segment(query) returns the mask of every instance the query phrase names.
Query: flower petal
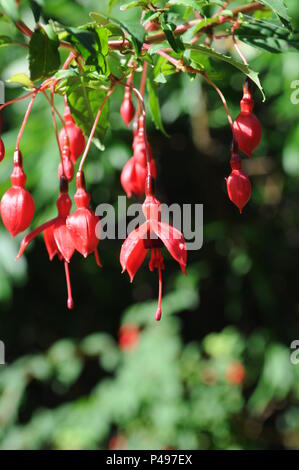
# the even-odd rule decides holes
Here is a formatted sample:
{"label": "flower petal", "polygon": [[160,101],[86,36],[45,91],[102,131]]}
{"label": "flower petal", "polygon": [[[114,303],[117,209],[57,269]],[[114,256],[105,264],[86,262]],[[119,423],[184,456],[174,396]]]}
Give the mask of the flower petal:
{"label": "flower petal", "polygon": [[49,257],[50,261],[52,261],[55,255],[58,254],[58,248],[54,238],[54,225],[53,225],[48,228],[44,230],[44,240]]}
{"label": "flower petal", "polygon": [[174,259],[179,263],[182,270],[185,274],[185,270],[187,261],[187,253],[185,241],[183,234],[175,228],[165,223],[161,222],[151,221],[151,228],[162,241],[169,252]]}
{"label": "flower petal", "polygon": [[127,271],[130,277],[131,283],[135,275],[145,258],[148,250],[144,246],[144,239],[148,228],[148,224],[144,223],[138,228],[132,231],[124,242],[121,248],[120,257],[120,261],[123,271]]}
{"label": "flower petal", "polygon": [[65,260],[69,262],[75,250],[75,246],[71,235],[68,229],[65,224],[65,219],[60,219],[56,224],[53,231],[54,238],[57,245],[59,251]]}

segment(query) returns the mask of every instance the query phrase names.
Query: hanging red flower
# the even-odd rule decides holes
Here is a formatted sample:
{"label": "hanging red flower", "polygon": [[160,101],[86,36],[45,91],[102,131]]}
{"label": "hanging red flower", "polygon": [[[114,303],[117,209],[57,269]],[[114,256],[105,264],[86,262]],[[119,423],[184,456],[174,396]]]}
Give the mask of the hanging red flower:
{"label": "hanging red flower", "polygon": [[67,181],[64,177],[60,177],[60,193],[57,202],[58,215],[57,217],[46,222],[34,230],[22,240],[19,252],[17,258],[18,259],[22,256],[26,248],[35,237],[42,232],[44,233],[44,240],[49,256],[51,262],[56,254],[60,260],[64,262],[68,296],[67,305],[69,309],[73,308],[74,304],[72,296],[70,278],[68,264],[75,250],[75,247],[71,236],[66,226],[66,219],[70,211],[72,203],[68,194],[68,185]]}
{"label": "hanging red flower", "polygon": [[136,273],[143,262],[150,249],[151,255],[149,263],[150,272],[157,268],[159,275],[159,294],[158,305],[155,316],[157,321],[161,320],[162,309],[161,311],[162,289],[162,276],[161,272],[164,268],[164,261],[161,249],[165,246],[171,255],[179,264],[183,272],[185,273],[187,258],[187,253],[185,241],[183,234],[178,230],[171,226],[161,221],[161,216],[160,203],[153,194],[153,179],[151,176],[147,178],[146,197],[143,206],[143,210],[146,220],[141,226],[131,232],[123,244],[121,250],[120,257],[120,261],[123,271],[127,271],[132,282]]}
{"label": "hanging red flower", "polygon": [[90,196],[86,190],[85,180],[83,171],[78,171],[76,179],[76,183],[77,189],[74,198],[77,209],[66,218],[66,225],[70,233],[76,250],[85,257],[94,252],[97,265],[101,266],[97,249],[99,242],[99,233],[96,233],[96,228],[100,229],[100,220],[89,207],[90,201]]}

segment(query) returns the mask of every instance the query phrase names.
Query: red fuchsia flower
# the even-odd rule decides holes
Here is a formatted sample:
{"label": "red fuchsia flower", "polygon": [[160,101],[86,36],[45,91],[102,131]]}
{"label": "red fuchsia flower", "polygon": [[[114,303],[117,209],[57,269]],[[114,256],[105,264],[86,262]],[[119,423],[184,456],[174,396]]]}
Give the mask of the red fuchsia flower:
{"label": "red fuchsia flower", "polygon": [[70,152],[68,139],[67,134],[65,134],[64,139],[64,144],[62,148],[62,157],[58,167],[58,176],[59,180],[63,175],[69,182],[73,179],[74,175],[74,165],[70,157]]}
{"label": "red fuchsia flower", "polygon": [[11,178],[12,186],[2,197],[0,210],[3,223],[12,236],[14,237],[28,228],[33,218],[35,207],[34,201],[30,193],[25,189],[26,177],[22,165],[22,153],[17,149],[14,154],[14,166]]}
{"label": "red fuchsia flower", "polygon": [[85,138],[83,133],[80,127],[76,125],[74,120],[71,114],[69,106],[66,101],[65,106],[65,113],[64,111],[65,125],[61,130],[59,136],[59,140],[61,148],[63,148],[66,134],[69,142],[70,156],[73,163],[75,163],[79,157],[83,152],[85,148]]}
{"label": "red fuchsia flower", "polygon": [[158,306],[154,317],[158,322],[161,318],[162,312],[161,308],[162,292],[162,276],[161,272],[164,268],[164,261],[161,249],[165,246],[173,258],[179,263],[182,270],[185,273],[187,258],[187,254],[185,242],[183,234],[173,227],[161,221],[161,217],[160,202],[154,197],[153,187],[154,181],[152,177],[148,175],[146,185],[146,198],[143,205],[143,212],[146,218],[146,222],[138,228],[132,231],[122,245],[120,256],[120,261],[123,271],[127,271],[132,282],[136,273],[143,262],[150,249],[151,255],[149,263],[150,272],[157,268],[159,275],[159,293]]}
{"label": "red fuchsia flower", "polygon": [[227,188],[229,198],[239,209],[241,214],[243,209],[250,199],[251,195],[251,184],[249,179],[246,174],[242,170],[242,163],[238,151],[238,147],[236,142],[234,140],[232,147],[232,155],[230,163],[232,170],[230,177],[226,178]]}
{"label": "red fuchsia flower", "polygon": [[39,234],[43,232],[45,244],[51,262],[57,254],[59,260],[64,262],[65,271],[68,295],[67,305],[69,309],[73,308],[74,304],[72,296],[70,278],[68,264],[75,250],[74,243],[69,231],[66,226],[66,219],[70,211],[72,203],[68,194],[68,184],[65,177],[60,177],[60,193],[57,202],[58,215],[57,217],[46,222],[34,230],[22,240],[19,252],[17,258],[18,259],[22,256],[26,248],[33,239]]}
{"label": "red fuchsia flower", "polygon": [[127,87],[125,90],[123,100],[121,105],[120,112],[122,118],[127,127],[128,127],[130,123],[134,117],[135,113],[135,108],[132,99],[131,92],[130,88]]}
{"label": "red fuchsia flower", "polygon": [[89,207],[90,201],[90,196],[86,190],[85,180],[83,171],[78,171],[76,179],[76,183],[77,189],[74,198],[77,209],[66,218],[66,225],[71,235],[76,250],[85,257],[94,252],[97,265],[101,266],[97,250],[99,242],[99,233],[96,234],[96,229],[100,230],[100,220]]}
{"label": "red fuchsia flower", "polygon": [[133,155],[126,163],[123,168],[121,175],[121,184],[128,197],[131,197],[134,193],[138,198],[144,194],[144,190],[147,173],[146,145],[147,145],[149,154],[151,173],[154,179],[156,179],[157,173],[155,161],[152,154],[152,150],[149,142],[145,142],[146,137],[144,130],[144,124],[142,118],[139,121],[139,129],[134,136],[133,145]]}
{"label": "red fuchsia flower", "polygon": [[134,350],[137,346],[139,342],[140,332],[140,330],[138,326],[134,324],[125,324],[120,327],[118,334],[119,338],[119,346],[123,351],[127,351]]}
{"label": "red fuchsia flower", "polygon": [[251,82],[249,79],[246,79],[243,89],[243,97],[240,104],[241,106],[241,112],[235,121],[233,127],[234,135],[237,141],[240,150],[245,153],[250,157],[252,153],[258,146],[260,142],[262,132],[261,125],[257,117],[252,113],[254,106],[254,101],[252,97]]}

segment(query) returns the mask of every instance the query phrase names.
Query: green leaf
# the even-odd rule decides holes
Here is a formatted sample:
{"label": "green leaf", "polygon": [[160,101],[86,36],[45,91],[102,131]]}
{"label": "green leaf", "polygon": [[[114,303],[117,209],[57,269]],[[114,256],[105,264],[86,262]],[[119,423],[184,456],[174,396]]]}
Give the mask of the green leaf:
{"label": "green leaf", "polygon": [[273,53],[281,53],[287,50],[294,51],[299,49],[299,33],[294,34],[290,33],[289,29],[266,21],[250,18],[250,20],[244,21],[235,33],[240,40],[253,46]]}
{"label": "green leaf", "polygon": [[192,51],[198,51],[210,57],[210,58],[226,62],[239,70],[250,78],[257,86],[261,92],[263,97],[263,101],[265,101],[265,97],[262,86],[259,79],[258,73],[249,68],[250,67],[236,60],[231,57],[216,51],[208,47],[201,45],[191,45],[185,44],[186,49],[191,51],[190,57],[192,61]]}
{"label": "green leaf", "polygon": [[115,5],[116,5],[118,0],[109,0],[108,9],[109,15],[110,13]]}
{"label": "green leaf", "polygon": [[290,18],[288,14],[287,8],[286,8],[284,0],[258,0],[259,2],[268,7],[275,13],[285,26],[291,27],[290,26]]}
{"label": "green leaf", "polygon": [[192,8],[198,11],[201,11],[202,6],[206,5],[207,3],[206,1],[198,0],[170,0],[167,2],[169,6],[175,5],[179,5],[184,6],[187,8],[191,7]]}
{"label": "green leaf", "polygon": [[173,33],[176,27],[175,24],[168,22],[168,19],[166,14],[165,14],[160,17],[160,21],[162,29],[171,48],[176,52],[180,52],[184,51],[184,45],[179,37],[175,37],[174,33]]}
{"label": "green leaf", "polygon": [[30,0],[30,4],[31,8],[32,11],[36,22],[38,22],[40,18],[42,11],[42,7],[40,3],[38,1],[34,0]]}
{"label": "green leaf", "polygon": [[137,55],[140,53],[145,36],[145,30],[139,23],[135,22],[126,22],[126,25],[125,25],[117,20],[95,12],[91,12],[90,15],[93,19],[97,23],[104,26],[108,23],[112,23],[118,26],[127,33],[128,38],[130,42],[132,42],[134,48]]}
{"label": "green leaf", "polygon": [[149,1],[145,0],[141,0],[137,1],[131,1],[126,3],[122,5],[121,5],[120,9],[121,11],[125,11],[132,8],[137,7],[142,7],[142,8],[146,7],[149,3]]}
{"label": "green leaf", "polygon": [[[77,74],[66,79],[63,90],[67,95],[72,114],[76,122],[81,128],[87,137],[90,133],[99,109],[107,93],[107,83],[101,80],[97,77],[95,86],[94,88],[87,75],[81,76],[77,72]],[[103,140],[109,125],[108,119],[109,111],[109,105],[107,101],[104,107],[95,133],[94,142],[102,151],[104,149]]]}
{"label": "green leaf", "polygon": [[14,41],[9,37],[4,35],[0,35],[0,47],[8,46],[9,45],[14,44]]}
{"label": "green leaf", "polygon": [[34,85],[28,76],[24,73],[17,73],[19,74],[15,74],[7,80],[7,82],[14,83],[16,83],[32,89],[34,86]]}
{"label": "green leaf", "polygon": [[19,8],[16,7],[16,3],[15,0],[1,0],[0,5],[1,3],[2,8],[7,16],[8,16],[14,21],[18,21],[20,18],[19,12]]}
{"label": "green leaf", "polygon": [[149,78],[147,81],[147,87],[149,95],[149,105],[152,118],[156,128],[157,129],[161,131],[167,136],[167,134],[164,128],[161,116],[159,100],[156,92],[156,88],[152,81]]}
{"label": "green leaf", "polygon": [[29,43],[29,61],[30,77],[32,81],[46,78],[54,74],[58,69],[60,65],[60,58],[58,49],[59,45],[59,41],[51,29],[51,39],[49,36],[50,27],[46,30],[40,27],[34,31]]}

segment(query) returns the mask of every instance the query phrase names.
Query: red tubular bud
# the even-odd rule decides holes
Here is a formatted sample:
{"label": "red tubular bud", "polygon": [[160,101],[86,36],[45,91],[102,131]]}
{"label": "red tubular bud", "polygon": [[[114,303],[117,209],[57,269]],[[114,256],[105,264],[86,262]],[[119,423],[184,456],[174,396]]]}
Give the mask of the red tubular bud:
{"label": "red tubular bud", "polygon": [[135,109],[134,105],[132,101],[131,92],[129,88],[126,88],[124,95],[123,101],[121,105],[120,112],[122,118],[127,127],[128,127],[130,123],[134,117],[135,113]]}
{"label": "red tubular bud", "polygon": [[11,176],[12,186],[2,197],[0,209],[3,223],[13,237],[27,229],[31,223],[34,213],[35,207],[33,199],[30,193],[24,188],[26,180],[26,176],[22,167],[22,156],[20,151],[16,150],[14,157],[14,168]]}
{"label": "red tubular bud", "polygon": [[230,175],[226,180],[229,199],[239,208],[241,214],[243,209],[248,202],[251,196],[251,184],[249,179],[245,173],[241,170],[233,169]]}
{"label": "red tubular bud", "polygon": [[65,125],[61,130],[59,136],[59,142],[62,149],[65,145],[66,140],[69,146],[70,153],[70,157],[73,163],[75,163],[83,152],[85,148],[85,138],[83,133],[80,127],[76,125],[74,120],[71,114],[69,106],[66,105],[64,114],[65,120]]}
{"label": "red tubular bud", "polygon": [[246,79],[243,89],[243,97],[241,101],[241,112],[235,121],[233,127],[234,135],[237,141],[240,150],[249,156],[251,156],[252,152],[257,148],[260,142],[261,138],[262,131],[260,123],[257,117],[252,113],[254,106],[254,101],[252,97],[251,84],[250,80]]}

